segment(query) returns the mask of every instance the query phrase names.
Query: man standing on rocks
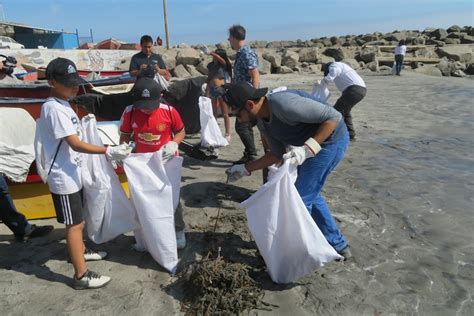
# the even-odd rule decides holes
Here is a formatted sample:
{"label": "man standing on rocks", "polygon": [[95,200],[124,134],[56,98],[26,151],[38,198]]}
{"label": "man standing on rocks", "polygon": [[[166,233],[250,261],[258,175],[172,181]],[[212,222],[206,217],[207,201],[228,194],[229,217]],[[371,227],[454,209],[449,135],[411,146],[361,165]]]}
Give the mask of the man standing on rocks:
{"label": "man standing on rocks", "polygon": [[169,80],[170,75],[165,63],[162,57],[158,54],[152,53],[153,44],[153,40],[150,35],[145,35],[141,37],[140,43],[142,51],[132,56],[130,63],[129,71],[131,76],[140,78],[141,77],[148,77],[153,78],[157,72],[167,80]]}
{"label": "man standing on rocks", "polygon": [[353,125],[351,112],[352,108],[364,98],[367,91],[365,83],[353,68],[342,62],[330,62],[325,65],[324,76],[323,80],[315,85],[320,84],[326,86],[333,82],[334,82],[338,90],[342,92],[341,96],[333,107],[342,114],[348,130],[351,142],[356,139],[355,130]]}
{"label": "man standing on rocks", "polygon": [[[229,41],[231,46],[237,53],[234,65],[233,79],[233,83],[245,82],[256,88],[258,88],[260,84],[260,78],[258,68],[259,64],[257,54],[247,45],[245,45],[246,31],[244,27],[240,25],[234,25],[229,28]],[[244,153],[242,158],[235,162],[235,164],[240,164],[255,160],[257,156],[257,152],[254,139],[253,127],[257,124],[257,120],[243,121],[236,119],[235,126],[236,131],[245,147]]]}

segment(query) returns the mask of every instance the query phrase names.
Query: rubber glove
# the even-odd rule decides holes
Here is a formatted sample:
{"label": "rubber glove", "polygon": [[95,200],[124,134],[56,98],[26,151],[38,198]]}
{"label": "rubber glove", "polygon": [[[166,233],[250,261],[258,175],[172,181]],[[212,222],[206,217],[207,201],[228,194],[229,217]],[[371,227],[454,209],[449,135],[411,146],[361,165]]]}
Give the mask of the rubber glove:
{"label": "rubber glove", "polygon": [[179,145],[175,142],[174,141],[170,141],[162,147],[162,157],[164,161],[165,161],[171,158],[175,155],[178,150]]}
{"label": "rubber glove", "polygon": [[245,164],[237,164],[226,170],[227,178],[228,182],[234,182],[240,179],[245,176],[250,176],[251,173],[246,169]]}
{"label": "rubber glove", "polygon": [[317,153],[321,150],[321,147],[314,138],[310,137],[303,146],[291,146],[290,151],[283,155],[283,159],[290,159],[290,163],[298,165],[302,165],[304,161],[309,158],[315,157]]}

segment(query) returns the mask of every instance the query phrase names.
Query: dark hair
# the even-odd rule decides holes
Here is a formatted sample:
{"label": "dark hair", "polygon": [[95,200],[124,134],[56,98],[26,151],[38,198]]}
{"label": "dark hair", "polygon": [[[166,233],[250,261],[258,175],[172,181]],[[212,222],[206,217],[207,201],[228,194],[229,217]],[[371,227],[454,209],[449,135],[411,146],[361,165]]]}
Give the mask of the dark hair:
{"label": "dark hair", "polygon": [[238,25],[234,25],[229,28],[229,35],[233,37],[238,40],[245,40],[246,35],[246,31],[244,27],[240,25],[236,24]]}
{"label": "dark hair", "polygon": [[331,64],[333,64],[333,62],[329,62],[329,63],[324,64],[324,76],[327,76],[329,73],[329,69]]}
{"label": "dark hair", "polygon": [[232,65],[230,61],[226,51],[225,50],[220,48],[215,51],[215,53],[224,59],[226,64],[226,70],[229,74],[231,78],[232,76]]}
{"label": "dark hair", "polygon": [[398,46],[406,45],[404,44],[406,43],[404,39],[402,39],[401,41],[400,39]]}
{"label": "dark hair", "polygon": [[149,35],[143,35],[140,40],[140,45],[143,45],[145,43],[153,43],[153,40],[151,36]]}

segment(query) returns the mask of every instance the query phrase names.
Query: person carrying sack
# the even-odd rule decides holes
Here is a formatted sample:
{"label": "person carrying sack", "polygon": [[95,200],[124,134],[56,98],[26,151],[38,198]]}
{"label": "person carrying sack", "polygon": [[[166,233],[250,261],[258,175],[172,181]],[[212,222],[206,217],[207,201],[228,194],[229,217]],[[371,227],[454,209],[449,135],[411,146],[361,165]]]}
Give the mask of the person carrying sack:
{"label": "person carrying sack", "polygon": [[290,159],[291,164],[298,165],[298,174],[295,184],[296,188],[309,212],[330,245],[341,255],[347,259],[351,256],[347,242],[341,233],[321,193],[323,187],[329,175],[343,158],[349,143],[349,136],[344,122],[341,118],[341,114],[331,107],[315,101],[311,95],[303,91],[295,90],[288,90],[275,93],[267,94],[267,88],[257,89],[245,83],[225,85],[226,91],[223,97],[224,101],[234,109],[239,117],[247,117],[258,120],[261,127],[270,144],[271,150],[262,157],[254,161],[236,165],[226,170],[229,182],[234,182],[245,176],[250,176],[252,172],[279,163],[284,159]]}

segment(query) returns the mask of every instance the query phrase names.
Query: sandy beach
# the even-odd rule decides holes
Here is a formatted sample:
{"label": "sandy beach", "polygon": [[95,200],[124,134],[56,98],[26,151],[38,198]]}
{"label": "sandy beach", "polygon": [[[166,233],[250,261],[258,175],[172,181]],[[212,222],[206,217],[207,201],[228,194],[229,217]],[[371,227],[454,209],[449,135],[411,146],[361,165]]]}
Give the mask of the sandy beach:
{"label": "sandy beach", "polygon": [[[361,74],[368,87],[367,97],[352,110],[358,141],[352,142],[343,162],[327,181],[324,192],[331,209],[351,247],[354,258],[346,262],[333,262],[297,283],[285,286],[273,284],[264,270],[264,264],[246,226],[245,212],[238,204],[259,188],[262,178],[260,171],[233,184],[226,185],[224,170],[242,155],[243,146],[234,132],[230,147],[222,149],[218,160],[205,163],[185,156],[181,195],[187,227],[188,247],[179,254],[181,259],[180,268],[205,256],[212,244],[221,246],[223,255],[227,260],[246,263],[253,268],[251,274],[265,291],[264,301],[280,306],[270,311],[252,311],[251,315],[387,315],[398,314],[421,315],[474,315],[474,159],[473,152],[474,111],[474,80],[448,77],[432,77],[406,71],[399,77],[367,72]],[[88,264],[91,269],[113,277],[112,283],[101,290],[75,291],[69,286],[73,272],[67,258],[63,226],[54,219],[33,221],[37,224],[53,224],[56,228],[49,236],[17,244],[5,224],[0,226],[0,315],[115,314],[172,315],[181,313],[182,292],[179,287],[166,287],[174,280],[146,253],[138,253],[130,249],[134,239],[130,233],[95,248],[110,252],[106,260]],[[320,75],[290,75],[263,75],[261,85],[272,88],[285,85],[291,88],[310,90],[313,83]],[[219,207],[221,215],[216,234],[212,232]],[[331,105],[335,102],[339,94],[332,85]],[[189,141],[198,142],[199,136],[192,136]]]}

